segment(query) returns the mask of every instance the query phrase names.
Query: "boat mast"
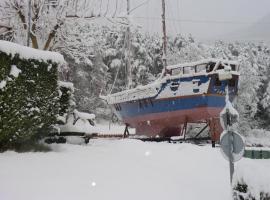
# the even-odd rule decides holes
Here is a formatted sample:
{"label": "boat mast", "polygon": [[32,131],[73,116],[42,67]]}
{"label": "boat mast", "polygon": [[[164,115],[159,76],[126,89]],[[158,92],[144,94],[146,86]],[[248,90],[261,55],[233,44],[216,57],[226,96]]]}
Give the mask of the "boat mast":
{"label": "boat mast", "polygon": [[166,28],[165,13],[165,0],[162,0],[162,16],[161,14],[162,20],[162,24],[163,38],[162,36],[163,42],[163,56],[162,58],[163,62],[163,66],[166,72],[167,62],[167,57],[166,59],[167,53],[167,41]]}
{"label": "boat mast", "polygon": [[131,88],[132,82],[131,64],[130,59],[130,51],[131,43],[130,39],[131,41],[130,32],[130,17],[129,19],[130,11],[130,0],[127,0],[127,14],[128,24],[127,31],[126,35],[127,33],[127,39],[126,37],[127,43],[127,52],[126,56],[127,56],[126,62],[127,62],[126,64],[127,68],[126,66],[127,76],[127,83],[126,88],[129,89]]}

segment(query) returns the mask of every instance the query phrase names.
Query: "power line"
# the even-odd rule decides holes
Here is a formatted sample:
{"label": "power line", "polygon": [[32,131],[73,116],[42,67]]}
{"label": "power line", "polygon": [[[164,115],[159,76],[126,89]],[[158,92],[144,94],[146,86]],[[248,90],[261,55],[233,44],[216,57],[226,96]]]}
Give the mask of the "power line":
{"label": "power line", "polygon": [[[168,6],[168,12],[169,10],[168,14],[168,18],[170,18],[170,16],[174,19],[175,18],[174,13],[172,7],[169,0],[168,2],[167,0]],[[176,35],[181,32],[178,31],[178,26],[176,21],[170,21],[173,22],[169,25],[172,26],[172,30],[174,30],[175,34]]]}
{"label": "power line", "polygon": [[[174,21],[188,23],[207,23],[224,24],[254,24],[254,22],[240,21],[234,21],[218,20],[206,20],[190,19],[182,19],[170,18],[165,19],[169,21]],[[158,20],[162,20],[161,19],[160,17],[148,17],[137,16],[133,16],[133,18],[142,19]],[[263,23],[258,23],[256,24],[270,25],[270,22],[265,22]]]}

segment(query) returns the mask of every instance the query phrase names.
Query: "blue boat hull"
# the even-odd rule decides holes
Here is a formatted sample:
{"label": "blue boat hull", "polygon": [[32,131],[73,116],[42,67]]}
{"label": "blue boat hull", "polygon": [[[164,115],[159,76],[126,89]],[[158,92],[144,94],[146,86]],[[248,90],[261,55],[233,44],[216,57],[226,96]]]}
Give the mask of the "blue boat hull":
{"label": "blue boat hull", "polygon": [[[167,98],[158,98],[159,96],[139,100],[120,103],[113,106],[115,112],[119,119],[131,127],[136,128],[136,134],[142,135],[166,137],[171,136],[179,136],[183,124],[187,123],[202,122],[206,122],[209,124],[212,134],[212,140],[219,140],[219,135],[222,131],[219,121],[219,115],[225,104],[225,88],[227,84],[224,80],[220,85],[216,86],[214,80],[211,76],[202,76],[195,79],[206,82],[209,80],[209,85],[206,92],[207,93],[181,96],[174,96]],[[235,85],[233,87],[229,87],[230,99],[233,100],[237,92],[238,77],[235,77],[236,81]],[[169,83],[164,83],[161,88],[164,90],[169,87]],[[183,79],[178,82],[184,83]],[[190,81],[187,78],[186,81]]]}

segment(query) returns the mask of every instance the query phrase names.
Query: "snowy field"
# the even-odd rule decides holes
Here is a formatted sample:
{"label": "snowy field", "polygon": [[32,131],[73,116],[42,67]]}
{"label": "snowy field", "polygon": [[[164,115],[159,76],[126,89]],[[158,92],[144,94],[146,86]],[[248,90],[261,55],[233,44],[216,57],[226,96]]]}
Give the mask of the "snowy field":
{"label": "snowy field", "polygon": [[[0,200],[7,200],[119,200],[182,200],[226,200],[231,199],[231,193],[229,179],[229,165],[222,156],[219,148],[212,149],[210,145],[200,146],[189,144],[152,143],[129,139],[119,140],[98,139],[90,141],[88,145],[55,144],[51,146],[54,151],[45,153],[16,153],[11,151],[0,154]],[[245,177],[251,182],[255,181],[254,190],[260,188],[270,189],[270,160],[259,160],[243,159],[236,164],[236,174],[238,178]]]}

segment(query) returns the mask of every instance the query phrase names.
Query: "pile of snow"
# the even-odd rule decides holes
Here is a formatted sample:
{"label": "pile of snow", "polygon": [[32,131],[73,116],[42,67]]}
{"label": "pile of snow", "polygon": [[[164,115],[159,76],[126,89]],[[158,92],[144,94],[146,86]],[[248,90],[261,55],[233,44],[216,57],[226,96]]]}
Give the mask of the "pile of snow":
{"label": "pile of snow", "polygon": [[19,54],[20,58],[29,59],[35,59],[41,61],[47,62],[49,60],[61,64],[65,64],[65,61],[62,55],[58,53],[54,52],[46,51],[39,50],[24,46],[14,43],[6,41],[0,40],[0,51],[4,52],[13,56],[15,56],[15,54]]}

